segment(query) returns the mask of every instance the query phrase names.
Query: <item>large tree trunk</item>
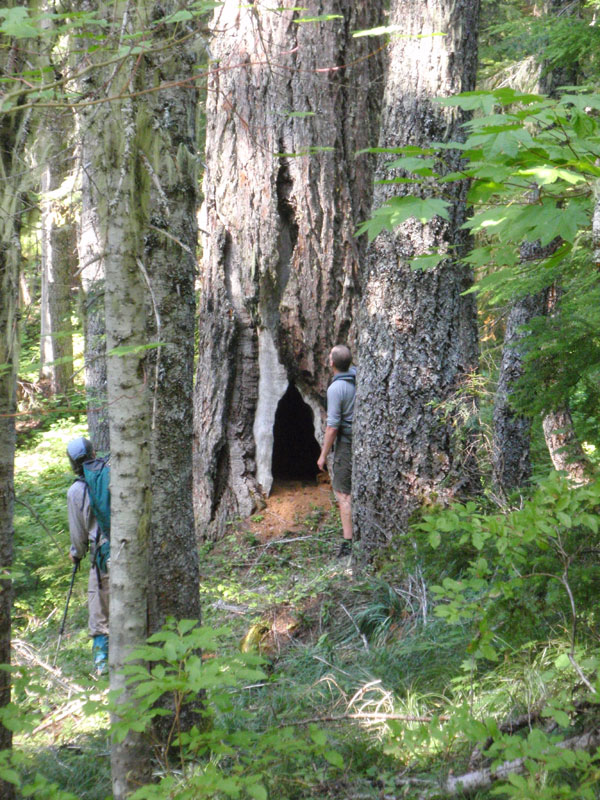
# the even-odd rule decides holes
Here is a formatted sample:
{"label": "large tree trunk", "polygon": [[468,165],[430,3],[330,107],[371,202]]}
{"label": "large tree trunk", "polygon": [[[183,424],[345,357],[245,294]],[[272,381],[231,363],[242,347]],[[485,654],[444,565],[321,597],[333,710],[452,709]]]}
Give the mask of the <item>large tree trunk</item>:
{"label": "large tree trunk", "polygon": [[[152,117],[153,145],[148,166],[154,176],[150,214],[150,227],[145,236],[144,260],[152,289],[149,316],[150,337],[165,344],[150,354],[150,383],[153,394],[151,448],[152,457],[151,574],[149,598],[149,633],[156,632],[169,617],[200,620],[198,553],[196,542],[192,493],[193,392],[194,362],[195,302],[194,286],[196,270],[197,224],[196,219],[198,198],[195,118],[198,99],[196,87],[188,82],[198,60],[198,47],[193,39],[165,49],[159,47],[147,67],[174,87],[148,97]],[[177,718],[178,728],[186,730],[199,722],[198,716],[188,709],[182,709]],[[163,14],[176,12],[179,2],[162,4]],[[160,728],[163,732],[174,720],[170,717],[160,717]],[[157,32],[157,45],[162,40]]]}
{"label": "large tree trunk", "polygon": [[278,402],[292,381],[315,414],[314,424],[318,432],[328,377],[327,354],[333,343],[351,339],[361,245],[352,234],[370,207],[371,163],[369,155],[355,156],[356,151],[374,143],[377,118],[379,61],[368,38],[352,38],[351,31],[380,24],[380,0],[324,0],[318,14],[341,14],[341,19],[299,25],[300,11],[256,4],[247,6],[228,0],[214,15],[213,60],[207,104],[207,161],[202,228],[204,233],[200,319],[199,361],[195,397],[195,503],[201,535],[219,535],[228,519],[249,514],[272,483],[273,426]]}
{"label": "large tree trunk", "polygon": [[67,125],[64,113],[50,113],[44,118],[38,146],[43,166],[41,176],[41,271],[42,275],[40,316],[41,320],[41,377],[47,380],[51,394],[68,395],[73,385],[73,354],[71,316],[71,276],[75,256],[76,236],[68,199],[62,187],[72,167],[72,150],[67,145]]}
{"label": "large tree trunk", "polygon": [[[360,321],[359,366],[354,427],[353,512],[365,559],[404,530],[410,513],[421,504],[439,502],[476,487],[475,461],[457,397],[477,366],[478,348],[474,296],[461,296],[471,283],[471,273],[460,261],[469,241],[460,227],[464,221],[466,185],[448,184],[444,196],[452,200],[448,222],[437,217],[425,225],[411,219],[392,232],[381,233],[370,247],[365,274]],[[390,23],[402,25],[403,36],[392,41],[384,99],[380,143],[381,147],[422,146],[459,137],[463,113],[454,108],[443,108],[433,99],[473,89],[477,59],[478,0],[418,2],[408,4],[394,0],[390,14]],[[411,271],[408,259],[436,248],[448,255],[437,268],[426,272]],[[398,185],[375,187],[374,208],[394,195],[412,193],[411,185],[403,193]],[[449,172],[459,167],[459,154],[443,154]],[[378,178],[391,177],[385,165],[391,156],[381,156]]]}
{"label": "large tree trunk", "polygon": [[[14,472],[16,391],[16,375],[18,363],[18,316],[20,249],[20,224],[25,177],[28,173],[23,154],[27,133],[27,117],[22,113],[5,113],[0,116],[0,363],[0,477],[0,665],[10,665],[12,584],[9,576],[12,568],[13,544]],[[12,76],[22,67],[22,54],[17,46],[8,44],[0,50],[0,76]],[[7,705],[11,698],[11,674],[3,668],[0,672],[0,707]],[[0,723],[0,751],[12,747],[12,731]],[[14,785],[0,779],[0,796],[8,800],[14,797]]]}

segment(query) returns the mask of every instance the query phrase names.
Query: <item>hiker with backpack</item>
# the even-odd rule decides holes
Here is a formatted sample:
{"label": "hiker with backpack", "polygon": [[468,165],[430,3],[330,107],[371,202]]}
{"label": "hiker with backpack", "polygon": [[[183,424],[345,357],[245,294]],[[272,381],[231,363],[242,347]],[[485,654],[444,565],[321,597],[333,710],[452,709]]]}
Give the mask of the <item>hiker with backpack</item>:
{"label": "hiker with backpack", "polygon": [[322,448],[317,464],[320,471],[324,470],[328,454],[335,443],[332,486],[339,506],[343,533],[343,539],[337,557],[342,558],[351,554],[352,541],[353,535],[351,505],[352,445],[352,427],[356,382],[356,369],[351,366],[352,360],[351,350],[345,345],[339,344],[332,349],[329,356],[329,365],[333,372],[333,378],[327,390],[327,424]]}
{"label": "hiker with backpack", "polygon": [[71,466],[77,477],[67,492],[67,504],[71,545],[69,555],[72,562],[77,565],[90,549],[91,565],[88,582],[88,597],[89,631],[93,641],[92,649],[94,668],[99,675],[105,673],[108,667],[109,599],[110,520],[109,469],[105,459],[97,459],[90,441],[81,436],[68,443],[67,452]]}

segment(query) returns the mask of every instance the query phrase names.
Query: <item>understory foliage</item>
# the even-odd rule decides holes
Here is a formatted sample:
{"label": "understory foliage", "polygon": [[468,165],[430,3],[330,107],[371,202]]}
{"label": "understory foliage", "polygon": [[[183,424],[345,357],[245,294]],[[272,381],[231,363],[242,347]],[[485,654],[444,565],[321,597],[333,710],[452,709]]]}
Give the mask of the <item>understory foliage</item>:
{"label": "understory foliage", "polygon": [[[468,202],[473,213],[463,226],[476,235],[476,245],[464,260],[475,269],[478,280],[472,289],[489,308],[501,311],[523,296],[557,285],[557,301],[551,314],[532,321],[529,335],[520,345],[525,353],[525,373],[512,398],[516,409],[529,414],[545,413],[570,402],[582,412],[589,441],[597,442],[598,382],[600,375],[600,310],[592,228],[600,175],[600,94],[575,91],[563,94],[559,99],[502,88],[492,91],[477,91],[438,100],[444,105],[459,106],[475,115],[465,126],[465,140],[390,150],[390,182],[405,185],[402,196],[394,197],[359,228],[373,239],[383,228],[393,229],[411,216],[424,223],[437,215],[447,219],[449,203],[443,198],[446,183],[469,180]],[[454,257],[451,252],[433,252],[413,259],[414,269],[431,269]],[[448,172],[444,167],[446,151],[461,151],[464,161],[461,171]],[[411,196],[409,185],[419,184],[428,196]],[[530,245],[533,253],[524,257],[524,247]]]}
{"label": "understory foliage", "polygon": [[[16,731],[15,755],[3,757],[1,776],[16,781],[22,795],[59,800],[103,800],[109,795],[108,740],[131,727],[153,733],[152,721],[164,707],[178,709],[203,697],[204,725],[183,735],[177,730],[177,713],[168,743],[154,742],[156,783],[140,788],[135,798],[337,798],[359,794],[367,798],[430,798],[458,796],[448,781],[511,762],[513,772],[477,789],[477,797],[598,798],[598,743],[588,738],[598,727],[600,632],[595,600],[600,590],[599,482],[574,489],[555,473],[511,507],[500,510],[485,500],[428,510],[382,559],[380,573],[353,578],[348,563],[335,560],[340,534],[338,518],[316,507],[294,532],[263,542],[239,520],[222,543],[204,545],[201,551],[203,626],[191,620],[170,624],[136,654],[142,661],[127,668],[137,697],[122,722],[111,729],[106,683],[88,676],[90,654],[85,629],[85,578],[78,577],[55,673],[50,666],[56,654],[57,632],[68,580],[68,566],[48,551],[43,529],[37,528],[37,546],[46,553],[45,565],[32,568],[35,528],[25,514],[17,519],[18,569],[22,574],[15,641],[15,697],[2,719]],[[21,445],[18,484],[66,552],[68,535],[60,517],[67,480],[61,445],[76,429],[64,426]]]}

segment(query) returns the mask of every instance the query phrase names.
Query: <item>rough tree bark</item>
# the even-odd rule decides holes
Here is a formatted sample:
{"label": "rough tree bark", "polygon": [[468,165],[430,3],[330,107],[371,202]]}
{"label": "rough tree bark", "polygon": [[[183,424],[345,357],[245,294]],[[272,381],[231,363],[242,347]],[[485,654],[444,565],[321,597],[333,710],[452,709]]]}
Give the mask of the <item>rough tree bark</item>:
{"label": "rough tree bark", "polygon": [[[20,249],[20,227],[24,181],[28,172],[23,156],[28,129],[28,115],[21,113],[0,113],[0,524],[0,664],[10,665],[12,581],[8,577],[12,567],[13,547],[14,471],[16,391],[16,374],[18,362],[18,316]],[[8,42],[0,51],[0,76],[6,78],[18,72],[23,62],[23,55],[17,44]],[[8,671],[0,669],[0,707],[9,704],[11,697],[11,677]],[[0,751],[12,747],[12,731],[0,723]],[[13,784],[0,779],[0,797],[10,800],[15,796]]]}
{"label": "rough tree bark", "polygon": [[76,238],[70,201],[64,185],[72,168],[73,153],[67,137],[68,124],[63,112],[47,112],[40,121],[40,132],[37,143],[41,167],[41,272],[42,276],[40,312],[41,320],[41,337],[40,341],[41,359],[40,377],[47,380],[51,394],[68,395],[73,385],[73,350],[71,316],[71,278],[75,258]]}
{"label": "rough tree bark", "polygon": [[[576,433],[568,401],[567,399],[560,407],[554,409],[544,416],[542,423],[542,428],[547,448],[553,465],[556,470],[564,472],[572,483],[580,485],[589,481],[592,474],[592,467],[584,452],[580,441]],[[548,316],[553,316],[556,312],[562,293],[558,287],[552,285],[545,293],[545,302],[544,313]]]}
{"label": "rough tree bark", "polygon": [[195,395],[195,502],[200,535],[218,536],[229,518],[250,513],[272,484],[273,426],[277,404],[292,380],[314,412],[318,430],[328,378],[327,352],[334,343],[352,338],[351,330],[362,244],[353,237],[357,222],[364,219],[371,203],[371,163],[369,155],[354,156],[359,149],[374,144],[379,92],[379,60],[367,38],[351,38],[351,31],[380,24],[382,3],[377,0],[324,0],[318,14],[338,14],[342,18],[318,23],[298,24],[301,12],[259,1],[247,7],[228,0],[214,14],[213,60],[207,102],[205,197],[202,222],[203,251],[199,357]]}
{"label": "rough tree bark", "polygon": [[[530,444],[532,419],[514,410],[510,398],[518,381],[524,373],[524,358],[520,344],[527,334],[526,327],[535,317],[546,314],[548,298],[546,290],[532,295],[528,295],[516,301],[510,309],[506,323],[502,353],[493,413],[492,453],[491,458],[493,486],[503,494],[526,484],[531,476]],[[523,243],[520,249],[521,264],[531,260],[540,260],[551,255],[561,243],[557,240],[542,249],[538,243]]]}
{"label": "rough tree bark", "polygon": [[[449,184],[444,196],[453,200],[448,222],[437,217],[425,225],[411,219],[392,232],[381,233],[370,246],[363,278],[363,297],[360,316],[359,363],[354,431],[353,510],[364,558],[370,559],[375,551],[404,529],[410,513],[420,504],[436,502],[474,488],[477,473],[456,396],[477,366],[478,352],[475,304],[472,296],[461,296],[471,283],[470,271],[459,261],[469,239],[460,228],[465,218],[465,186]],[[459,137],[463,113],[454,108],[443,108],[432,99],[473,89],[477,59],[478,0],[416,2],[408,4],[393,0],[390,13],[390,24],[402,24],[403,37],[391,41],[383,108],[380,141],[381,147],[422,146]],[[411,271],[408,259],[427,252],[434,247],[447,255],[437,268],[424,272]],[[403,191],[398,185],[380,185],[375,188],[374,208]],[[381,157],[377,177],[389,177],[389,155]],[[450,172],[460,163],[458,154],[444,154]],[[404,193],[413,193],[412,185]]]}
{"label": "rough tree bark", "polygon": [[[160,46],[171,32],[157,25],[156,50],[148,59],[147,70],[172,87],[149,96],[147,101],[151,118],[153,145],[146,166],[153,178],[149,225],[145,235],[143,259],[151,288],[151,306],[148,310],[149,338],[165,344],[149,353],[150,387],[153,396],[151,441],[152,503],[150,536],[152,544],[149,602],[149,633],[156,632],[169,617],[200,620],[198,555],[195,532],[192,483],[193,401],[196,261],[198,196],[196,138],[197,88],[190,80],[203,57],[200,38],[179,37],[183,40],[166,48]],[[200,722],[191,709],[182,709],[177,720],[181,730]],[[154,22],[182,7],[180,2],[163,2]],[[171,717],[160,717],[160,732],[172,723]]]}

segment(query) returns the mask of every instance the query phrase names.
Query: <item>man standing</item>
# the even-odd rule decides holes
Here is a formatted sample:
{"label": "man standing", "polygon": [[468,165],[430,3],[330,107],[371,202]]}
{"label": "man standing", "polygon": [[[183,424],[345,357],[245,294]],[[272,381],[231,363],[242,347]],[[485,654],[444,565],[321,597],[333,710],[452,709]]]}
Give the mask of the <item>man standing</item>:
{"label": "man standing", "polygon": [[79,563],[90,547],[92,559],[88,582],[88,597],[89,631],[93,641],[93,654],[94,668],[98,674],[103,674],[108,667],[109,599],[109,577],[107,572],[102,573],[96,565],[94,558],[100,532],[97,522],[91,509],[89,491],[83,476],[83,464],[96,458],[91,442],[83,437],[79,437],[68,443],[67,452],[72,468],[78,477],[70,487],[67,493],[67,503],[71,545],[69,556],[73,563]]}
{"label": "man standing", "polygon": [[337,557],[343,557],[350,554],[353,534],[351,507],[352,439],[352,426],[355,394],[356,370],[351,366],[352,358],[349,348],[341,343],[333,348],[329,357],[329,365],[333,372],[334,377],[327,391],[327,424],[322,449],[317,464],[320,470],[324,469],[329,452],[335,442],[335,449],[332,484],[339,506],[343,532],[343,540]]}

